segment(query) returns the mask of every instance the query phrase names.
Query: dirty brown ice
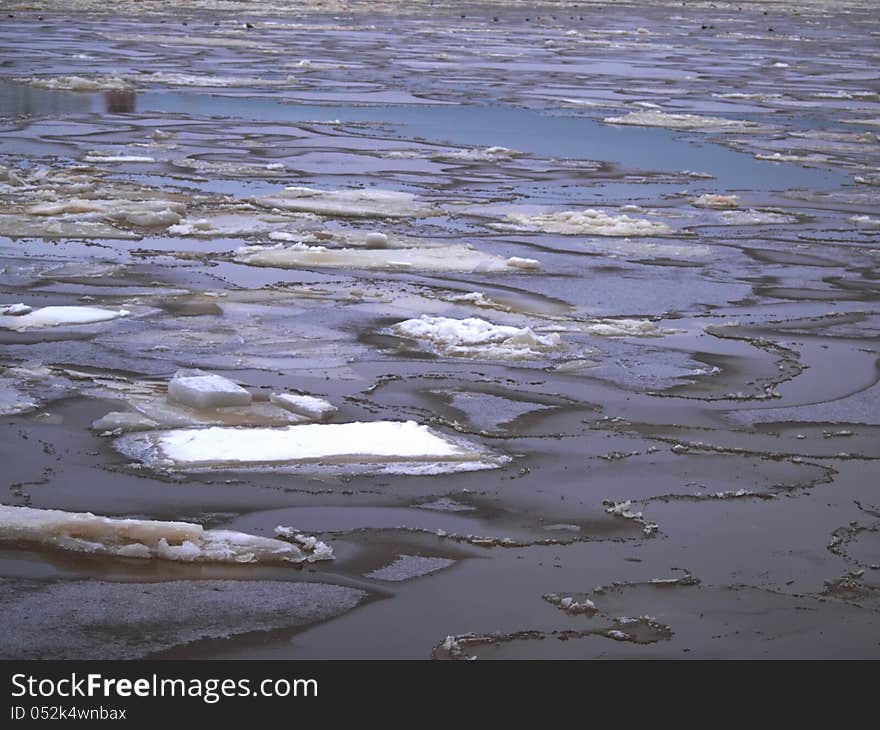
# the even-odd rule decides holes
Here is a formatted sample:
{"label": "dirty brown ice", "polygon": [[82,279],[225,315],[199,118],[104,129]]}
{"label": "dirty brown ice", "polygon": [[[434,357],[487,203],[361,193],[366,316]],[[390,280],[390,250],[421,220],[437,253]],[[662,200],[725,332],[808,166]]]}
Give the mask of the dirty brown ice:
{"label": "dirty brown ice", "polygon": [[346,2],[303,3],[119,2],[5,3],[0,33],[0,464],[0,601],[2,658],[876,658],[880,653],[880,307],[880,67],[876,62],[880,19],[872,2],[664,3],[446,3]]}

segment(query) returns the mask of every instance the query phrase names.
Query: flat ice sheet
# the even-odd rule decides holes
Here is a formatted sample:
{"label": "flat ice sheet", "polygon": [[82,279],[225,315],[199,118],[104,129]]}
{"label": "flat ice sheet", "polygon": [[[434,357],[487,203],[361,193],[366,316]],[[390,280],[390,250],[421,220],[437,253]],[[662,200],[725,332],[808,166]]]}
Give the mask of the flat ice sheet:
{"label": "flat ice sheet", "polygon": [[116,445],[122,452],[154,465],[184,468],[275,465],[306,463],[337,464],[382,464],[398,462],[443,462],[480,464],[487,461],[489,455],[474,444],[449,438],[413,421],[376,421],[338,424],[309,424],[275,428],[234,428],[178,429],[145,434],[134,434],[117,440]]}

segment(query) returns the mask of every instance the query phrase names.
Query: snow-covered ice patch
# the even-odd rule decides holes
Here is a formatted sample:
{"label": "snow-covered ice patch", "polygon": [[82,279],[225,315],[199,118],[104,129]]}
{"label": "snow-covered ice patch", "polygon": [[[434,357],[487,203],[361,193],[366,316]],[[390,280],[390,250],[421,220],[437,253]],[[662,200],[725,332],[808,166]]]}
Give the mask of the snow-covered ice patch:
{"label": "snow-covered ice patch", "polygon": [[420,248],[393,249],[389,248],[338,249],[300,244],[286,245],[279,244],[274,246],[244,246],[234,252],[234,261],[251,265],[284,268],[318,267],[393,270],[416,270],[485,273],[508,272],[514,270],[540,270],[540,263],[533,259],[505,258],[463,245],[435,246]]}
{"label": "snow-covered ice patch", "polygon": [[676,114],[657,111],[635,111],[619,117],[607,117],[603,121],[610,124],[639,126],[660,127],[674,129],[701,130],[740,130],[758,127],[756,123],[752,122],[714,117],[689,114]]}
{"label": "snow-covered ice patch", "polygon": [[390,330],[393,334],[416,340],[443,354],[460,357],[515,360],[539,358],[561,347],[559,334],[538,335],[530,328],[519,328],[512,326],[494,324],[479,318],[458,319],[425,315],[418,318],[406,320],[393,325]]}
{"label": "snow-covered ice patch", "polygon": [[338,424],[310,424],[289,426],[285,428],[232,428],[180,429],[124,436],[113,444],[123,453],[140,460],[150,466],[196,470],[229,467],[249,467],[315,464],[324,467],[330,466],[361,465],[381,471],[410,471],[407,465],[416,465],[418,473],[435,473],[468,469],[492,468],[502,463],[503,459],[489,454],[473,443],[447,437],[412,421],[376,421]]}
{"label": "snow-covered ice patch", "polygon": [[92,514],[9,506],[0,506],[0,540],[6,543],[36,544],[85,553],[144,559],[154,558],[187,562],[251,563],[262,562],[301,562],[328,559],[326,547],[310,552],[289,541],[261,537],[228,530],[207,530],[196,523],[110,518]]}
{"label": "snow-covered ice patch", "polygon": [[399,555],[395,561],[383,567],[368,573],[365,577],[373,579],[396,582],[400,582],[427,575],[453,565],[455,561],[451,559],[439,557],[427,557],[415,555]]}
{"label": "snow-covered ice patch", "polygon": [[312,213],[325,216],[380,218],[395,217],[421,217],[433,215],[437,212],[432,206],[419,200],[415,195],[409,193],[375,189],[321,190],[305,187],[287,187],[278,194],[253,199],[253,203],[263,208]]}

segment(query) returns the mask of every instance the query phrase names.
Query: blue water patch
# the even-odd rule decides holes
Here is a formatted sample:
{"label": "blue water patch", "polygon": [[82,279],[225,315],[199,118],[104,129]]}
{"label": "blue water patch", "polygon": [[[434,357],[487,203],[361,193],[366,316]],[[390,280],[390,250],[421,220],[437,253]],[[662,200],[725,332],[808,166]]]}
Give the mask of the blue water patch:
{"label": "blue water patch", "polygon": [[[300,103],[276,98],[209,94],[192,90],[180,91],[162,89],[131,94],[131,113],[151,112],[249,121],[300,124],[304,122],[335,120],[388,125],[385,132],[404,140],[425,140],[457,146],[475,147],[502,146],[544,158],[583,159],[610,162],[632,171],[677,172],[687,170],[709,174],[717,178],[712,186],[729,190],[771,191],[798,188],[834,188],[849,182],[849,176],[835,170],[808,168],[795,164],[756,160],[751,154],[738,152],[715,142],[699,139],[700,133],[686,134],[665,129],[609,125],[582,115],[548,113],[527,108],[474,105],[390,105],[374,106]],[[35,89],[18,84],[1,84],[0,89],[0,116],[108,113],[108,103],[120,101],[105,94],[89,94]]]}

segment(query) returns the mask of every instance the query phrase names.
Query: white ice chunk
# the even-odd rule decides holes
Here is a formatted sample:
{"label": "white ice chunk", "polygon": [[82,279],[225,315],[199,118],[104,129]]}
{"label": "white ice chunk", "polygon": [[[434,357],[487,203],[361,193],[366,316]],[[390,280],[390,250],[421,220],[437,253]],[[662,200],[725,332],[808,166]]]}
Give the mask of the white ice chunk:
{"label": "white ice chunk", "polygon": [[17,304],[0,305],[0,315],[19,316],[27,314],[33,311],[31,307],[22,303],[15,303]]}
{"label": "white ice chunk", "polygon": [[21,315],[0,314],[0,328],[21,331],[29,329],[98,323],[129,315],[129,310],[110,310],[96,307],[84,306],[46,306]]}
{"label": "white ice chunk", "polygon": [[315,559],[298,545],[285,541],[226,530],[207,530],[196,523],[110,518],[91,514],[8,506],[0,506],[0,541],[7,543],[30,543],[87,553],[145,559],[156,558],[188,562],[252,563],[259,562],[301,562]]}
{"label": "white ice chunk", "polygon": [[155,158],[147,156],[137,155],[117,155],[97,153],[90,153],[83,158],[84,161],[90,163],[150,163],[155,162]]}
{"label": "white ice chunk", "polygon": [[183,404],[191,407],[205,409],[232,406],[247,406],[252,402],[252,396],[248,391],[227,378],[214,374],[199,373],[193,374],[187,371],[178,371],[169,383],[168,388],[168,397],[169,401]]}
{"label": "white ice chunk", "polygon": [[696,207],[713,208],[735,208],[739,207],[739,199],[737,195],[711,194],[703,194],[692,200],[691,204]]}
{"label": "white ice chunk", "polygon": [[581,211],[564,211],[552,213],[532,215],[515,213],[505,216],[508,223],[494,224],[494,228],[532,231],[569,235],[624,236],[662,236],[671,234],[672,230],[667,224],[624,215],[614,216],[591,208]]}
{"label": "white ice chunk", "polygon": [[391,331],[395,334],[424,342],[443,354],[456,356],[507,359],[520,359],[537,358],[560,346],[560,336],[554,333],[545,336],[537,335],[532,329],[494,324],[479,318],[458,319],[423,315],[419,318],[402,321],[392,326]]}
{"label": "white ice chunk", "polygon": [[272,393],[269,400],[274,404],[298,414],[317,420],[323,420],[329,417],[338,410],[333,404],[326,400],[312,396],[283,393]]}
{"label": "white ice chunk", "polygon": [[387,235],[379,232],[369,232],[365,238],[365,244],[367,248],[375,249],[380,248],[387,248],[389,244],[389,240]]}

